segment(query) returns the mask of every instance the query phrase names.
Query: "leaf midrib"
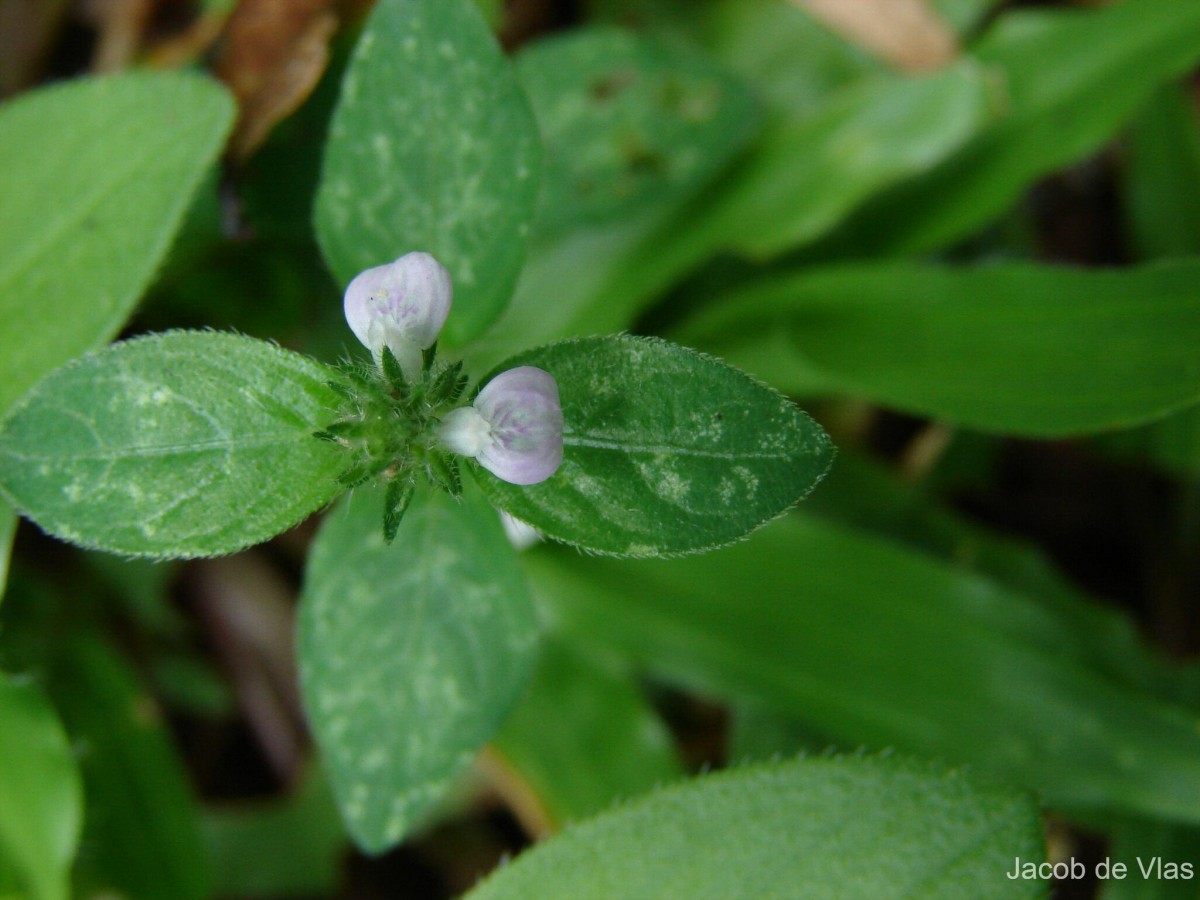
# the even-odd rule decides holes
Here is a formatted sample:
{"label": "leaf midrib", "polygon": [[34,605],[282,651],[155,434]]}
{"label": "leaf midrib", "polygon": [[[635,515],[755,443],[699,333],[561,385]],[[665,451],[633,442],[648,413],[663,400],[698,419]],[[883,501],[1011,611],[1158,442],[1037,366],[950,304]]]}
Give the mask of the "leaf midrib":
{"label": "leaf midrib", "polygon": [[640,444],[604,437],[589,433],[570,432],[564,434],[564,446],[570,446],[613,451],[628,454],[691,456],[696,457],[737,461],[749,459],[781,460],[789,460],[793,458],[793,454],[783,451],[773,453],[762,451],[722,451],[691,447],[682,447],[664,443],[660,444]]}
{"label": "leaf midrib", "polygon": [[24,462],[49,462],[62,463],[92,461],[112,462],[130,458],[150,458],[185,454],[191,452],[206,452],[213,451],[230,452],[242,449],[253,449],[278,446],[293,443],[298,435],[280,434],[272,437],[242,440],[216,439],[178,444],[153,445],[117,448],[111,452],[79,452],[68,454],[39,455],[22,453],[18,451],[0,447],[0,456]]}

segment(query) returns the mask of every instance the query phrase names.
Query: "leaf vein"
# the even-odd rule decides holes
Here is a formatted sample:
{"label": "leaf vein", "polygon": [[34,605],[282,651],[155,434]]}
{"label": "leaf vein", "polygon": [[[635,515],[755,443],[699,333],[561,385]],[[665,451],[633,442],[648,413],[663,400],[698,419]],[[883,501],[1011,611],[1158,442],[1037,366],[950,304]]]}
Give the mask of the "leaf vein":
{"label": "leaf vein", "polygon": [[646,444],[615,439],[570,433],[564,435],[564,445],[616,451],[632,454],[669,455],[677,455],[737,461],[751,459],[782,460],[790,459],[791,455],[785,452],[747,451],[725,451],[694,447],[684,447],[664,443]]}

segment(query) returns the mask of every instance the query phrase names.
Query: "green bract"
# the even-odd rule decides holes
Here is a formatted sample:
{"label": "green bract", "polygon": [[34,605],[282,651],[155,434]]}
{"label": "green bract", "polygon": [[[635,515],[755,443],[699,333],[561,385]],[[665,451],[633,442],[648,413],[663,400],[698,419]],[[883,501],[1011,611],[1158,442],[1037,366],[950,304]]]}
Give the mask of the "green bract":
{"label": "green bract", "polygon": [[712,358],[662,340],[615,335],[566,341],[518,354],[498,368],[533,365],[553,374],[558,383],[564,418],[564,460],[556,475],[539,484],[521,489],[477,470],[480,483],[494,503],[554,538],[599,553],[635,557],[670,556],[702,551],[735,541],[791,507],[816,485],[832,462],[833,448],[820,426],[776,392]]}

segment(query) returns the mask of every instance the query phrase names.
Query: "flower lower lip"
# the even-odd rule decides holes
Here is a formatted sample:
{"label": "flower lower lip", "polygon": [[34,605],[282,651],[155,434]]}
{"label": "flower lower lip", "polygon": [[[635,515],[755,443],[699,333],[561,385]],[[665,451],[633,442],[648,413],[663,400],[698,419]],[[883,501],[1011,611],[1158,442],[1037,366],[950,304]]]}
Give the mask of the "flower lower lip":
{"label": "flower lower lip", "polygon": [[556,382],[551,374],[535,367],[523,366],[501,373],[483,388],[469,412],[455,410],[447,418],[442,435],[443,444],[453,451],[475,458],[484,467],[503,480],[522,485],[536,484],[552,476],[561,464],[563,451],[563,426],[561,405]]}

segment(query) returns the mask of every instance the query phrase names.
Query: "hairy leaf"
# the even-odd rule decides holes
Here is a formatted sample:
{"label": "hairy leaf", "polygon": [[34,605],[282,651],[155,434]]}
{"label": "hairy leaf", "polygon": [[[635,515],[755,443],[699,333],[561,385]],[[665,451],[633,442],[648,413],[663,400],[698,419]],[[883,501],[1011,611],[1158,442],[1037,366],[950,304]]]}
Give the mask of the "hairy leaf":
{"label": "hairy leaf", "polygon": [[413,499],[390,546],[385,544],[380,527],[381,491],[356,493],[327,517],[308,562],[299,626],[299,657],[304,703],[344,818],[353,837],[366,852],[378,853],[396,844],[433,805],[494,732],[524,686],[532,666],[536,627],[522,575],[495,512],[472,490],[456,502],[439,491],[420,493]]}
{"label": "hairy leaf", "polygon": [[0,485],[20,511],[54,536],[85,546],[138,556],[191,557],[228,553],[272,537],[335,497],[342,489],[336,479],[346,464],[339,449],[312,437],[312,432],[331,417],[339,399],[325,383],[336,374],[309,359],[264,342],[235,335],[204,332],[173,332],[120,343],[71,363],[42,380],[0,427]]}
{"label": "hairy leaf", "polygon": [[660,340],[625,335],[565,341],[521,353],[497,369],[528,365],[544,369],[557,379],[564,417],[564,460],[558,472],[545,482],[527,487],[512,486],[479,469],[475,473],[494,503],[554,538],[600,553],[635,557],[672,556],[710,549],[739,539],[795,504],[815,486],[830,465],[834,450],[823,430],[807,415],[772,390],[712,358]]}
{"label": "hairy leaf", "polygon": [[317,233],[327,263],[343,285],[361,271],[415,250],[432,253],[450,271],[454,285],[454,309],[443,334],[450,343],[462,343],[482,331],[506,306],[525,254],[525,235],[536,198],[539,149],[536,125],[510,67],[477,8],[468,0],[380,0],[367,24],[343,82],[341,99],[333,118],[315,210]]}
{"label": "hairy leaf", "polygon": [[668,789],[585,822],[503,867],[468,895],[469,900],[575,900],[664,897],[711,898],[796,896],[858,900],[904,897],[939,898],[1033,898],[1045,896],[1042,882],[1006,880],[1015,857],[1038,863],[1044,856],[1038,811],[1028,798],[979,783],[961,773],[896,759],[843,757],[751,766],[706,776]]}

